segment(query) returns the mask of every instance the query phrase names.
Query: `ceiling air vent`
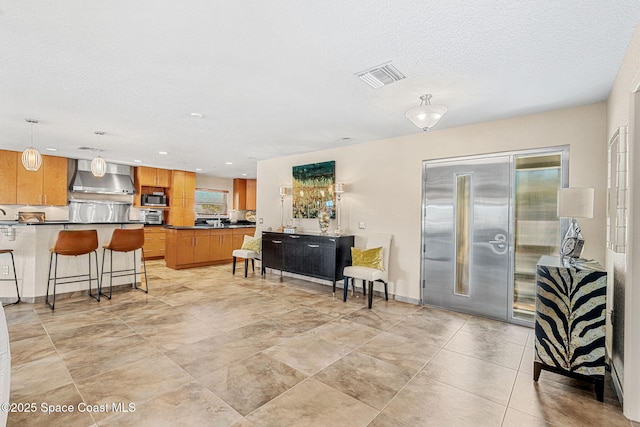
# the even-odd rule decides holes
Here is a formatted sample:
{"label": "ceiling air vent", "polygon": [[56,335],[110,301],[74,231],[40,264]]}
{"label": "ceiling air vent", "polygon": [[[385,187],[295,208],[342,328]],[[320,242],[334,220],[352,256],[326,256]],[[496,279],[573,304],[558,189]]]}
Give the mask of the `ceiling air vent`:
{"label": "ceiling air vent", "polygon": [[393,66],[390,61],[385,63],[360,72],[355,74],[363,81],[375,89],[385,86],[405,78],[407,77],[394,66]]}

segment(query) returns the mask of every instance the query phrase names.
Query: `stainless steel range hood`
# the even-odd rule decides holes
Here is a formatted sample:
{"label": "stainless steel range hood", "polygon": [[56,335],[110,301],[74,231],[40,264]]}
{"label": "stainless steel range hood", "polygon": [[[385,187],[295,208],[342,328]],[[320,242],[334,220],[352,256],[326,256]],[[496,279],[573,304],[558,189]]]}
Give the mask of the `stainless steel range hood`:
{"label": "stainless steel range hood", "polygon": [[70,191],[75,192],[105,194],[117,194],[122,195],[135,194],[134,186],[131,177],[131,167],[127,165],[122,165],[107,163],[107,173],[102,177],[95,177],[91,171],[91,160],[76,160],[76,170],[69,187]]}

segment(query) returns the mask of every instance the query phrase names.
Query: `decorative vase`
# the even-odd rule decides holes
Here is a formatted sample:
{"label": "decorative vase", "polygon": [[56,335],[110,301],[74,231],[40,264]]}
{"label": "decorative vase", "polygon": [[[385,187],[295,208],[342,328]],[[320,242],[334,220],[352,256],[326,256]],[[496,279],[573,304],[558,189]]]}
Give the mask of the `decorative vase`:
{"label": "decorative vase", "polygon": [[330,223],[330,215],[329,210],[325,208],[326,209],[321,209],[318,214],[319,225],[320,231],[322,235],[326,235],[328,231]]}

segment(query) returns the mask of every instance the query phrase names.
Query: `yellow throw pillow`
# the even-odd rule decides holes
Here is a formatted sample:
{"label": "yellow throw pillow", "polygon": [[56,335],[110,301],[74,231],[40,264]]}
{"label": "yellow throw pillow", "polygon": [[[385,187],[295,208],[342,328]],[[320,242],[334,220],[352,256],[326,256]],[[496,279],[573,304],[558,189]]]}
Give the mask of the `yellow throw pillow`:
{"label": "yellow throw pillow", "polygon": [[245,235],[241,249],[246,250],[250,250],[256,252],[261,252],[261,237],[254,237],[256,238],[246,235]]}
{"label": "yellow throw pillow", "polygon": [[382,246],[377,248],[365,249],[351,248],[352,262],[352,266],[360,266],[365,267],[372,268],[384,271],[385,270],[383,260],[383,250]]}

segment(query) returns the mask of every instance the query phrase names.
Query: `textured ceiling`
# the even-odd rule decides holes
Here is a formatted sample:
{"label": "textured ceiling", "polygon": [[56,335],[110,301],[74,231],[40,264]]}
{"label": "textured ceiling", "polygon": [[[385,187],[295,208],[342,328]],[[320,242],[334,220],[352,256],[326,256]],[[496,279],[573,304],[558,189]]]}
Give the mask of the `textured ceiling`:
{"label": "textured ceiling", "polygon": [[[450,110],[433,130],[602,101],[606,99],[640,16],[639,0],[496,1],[370,0],[184,1],[0,0],[0,148],[21,150],[30,145],[30,126],[24,118],[35,118],[32,143],[43,153],[46,147],[58,148],[56,155],[90,159],[95,153],[78,147],[99,148],[107,161],[130,164],[141,159],[143,165],[190,170],[223,177],[255,177],[256,161],[265,159],[422,132],[404,117],[404,111],[418,104],[420,94],[433,93],[433,103],[446,105]],[[408,78],[376,90],[366,85],[353,74],[390,60]]]}

